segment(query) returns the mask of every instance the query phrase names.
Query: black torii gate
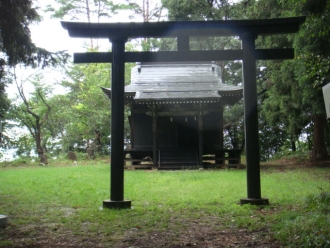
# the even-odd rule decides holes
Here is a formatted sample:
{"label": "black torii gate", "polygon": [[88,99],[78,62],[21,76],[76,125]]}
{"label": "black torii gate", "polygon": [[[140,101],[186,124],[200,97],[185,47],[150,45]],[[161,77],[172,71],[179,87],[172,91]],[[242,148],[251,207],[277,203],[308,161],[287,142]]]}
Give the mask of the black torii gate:
{"label": "black torii gate", "polygon": [[[80,53],[74,54],[74,63],[112,63],[112,94],[111,103],[112,107],[111,124],[111,147],[110,200],[103,200],[103,206],[107,208],[131,208],[131,201],[124,199],[124,143],[124,80],[125,62],[164,62],[187,61],[212,61],[243,60],[243,87],[246,154],[247,172],[247,197],[240,200],[241,204],[269,205],[269,200],[261,197],[259,140],[258,129],[257,93],[256,82],[256,60],[294,59],[294,49],[255,49],[255,39],[260,35],[286,34],[298,32],[300,25],[305,21],[305,17],[293,17],[291,18],[247,20],[213,21],[171,22],[129,23],[91,23],[61,22],[63,28],[67,29],[70,37],[89,38],[108,38],[112,44],[112,52]],[[177,38],[178,51],[166,52],[125,52],[125,44],[128,38],[145,38],[148,37],[172,37]],[[208,37],[225,36],[239,36],[242,42],[242,49],[236,50],[189,51],[189,37],[198,37],[200,36]]]}

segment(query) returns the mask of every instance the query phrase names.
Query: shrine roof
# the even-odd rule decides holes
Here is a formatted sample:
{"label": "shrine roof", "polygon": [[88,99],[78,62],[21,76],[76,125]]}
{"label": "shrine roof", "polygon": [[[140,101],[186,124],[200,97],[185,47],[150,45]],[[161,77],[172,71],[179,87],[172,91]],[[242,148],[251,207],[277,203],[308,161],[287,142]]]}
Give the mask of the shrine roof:
{"label": "shrine roof", "polygon": [[242,87],[227,84],[223,84],[221,78],[222,73],[220,66],[213,62],[187,63],[181,63],[175,62],[173,63],[138,63],[131,71],[131,84],[125,87],[125,92],[127,93],[140,91],[141,92],[161,92],[170,91],[191,93],[201,91],[216,91],[223,92],[242,91]]}
{"label": "shrine roof", "polygon": [[[225,99],[232,98],[238,100],[242,98],[242,87],[233,85],[223,84],[221,80],[221,68],[217,64],[212,62],[192,63],[179,63],[138,63],[131,71],[131,84],[125,87],[125,97],[133,99],[136,103],[163,102],[170,102],[191,103],[195,101],[202,102],[220,102],[221,98]],[[111,97],[111,89],[104,89],[108,96]]]}

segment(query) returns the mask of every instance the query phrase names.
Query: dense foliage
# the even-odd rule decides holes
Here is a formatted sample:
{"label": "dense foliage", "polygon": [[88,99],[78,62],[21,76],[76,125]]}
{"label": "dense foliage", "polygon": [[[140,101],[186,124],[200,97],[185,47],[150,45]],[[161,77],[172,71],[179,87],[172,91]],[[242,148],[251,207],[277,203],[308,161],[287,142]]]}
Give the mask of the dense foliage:
{"label": "dense foliage", "polygon": [[[42,48],[36,47],[31,38],[31,34],[29,28],[30,24],[40,21],[41,17],[37,11],[37,7],[33,5],[35,1],[29,0],[18,0],[14,1],[10,0],[4,0],[0,2],[0,115],[1,129],[6,127],[8,129],[12,126],[8,121],[12,116],[14,120],[17,116],[13,116],[12,108],[10,111],[10,102],[6,93],[6,87],[14,81],[15,81],[10,70],[19,65],[32,68],[44,68],[50,66],[56,66],[67,61],[68,55],[64,52],[51,53]],[[0,139],[1,145],[7,146],[11,144],[12,140],[0,130]],[[39,149],[41,141],[39,142],[41,134],[35,135],[31,134],[35,140],[37,150]],[[21,99],[25,104],[29,105],[24,96],[20,93]],[[31,109],[27,108],[30,113],[32,113]],[[27,128],[31,127],[29,124]]]}
{"label": "dense foliage", "polygon": [[39,15],[37,14],[36,10],[32,8],[32,0],[22,0],[15,2],[8,0],[4,0],[0,2],[0,122],[9,106],[9,101],[5,92],[5,88],[9,82],[4,78],[6,65],[14,65],[20,62],[31,64],[30,57],[35,50],[35,46],[31,41],[30,33],[28,26],[30,23],[39,19]]}
{"label": "dense foliage", "polygon": [[36,47],[34,43],[32,43],[29,27],[30,24],[40,21],[41,17],[37,11],[37,7],[33,6],[33,0],[18,0],[14,1],[10,0],[2,0],[0,3],[0,81],[4,75],[4,66],[14,66],[21,63],[25,65],[46,67],[45,66],[58,64],[58,58],[65,60],[66,56],[58,56],[64,53],[51,53],[41,48]]}
{"label": "dense foliage", "polygon": [[[168,20],[219,20],[276,18],[305,15],[307,17],[298,34],[286,35],[260,36],[256,41],[257,48],[280,48],[293,47],[295,51],[295,59],[282,61],[257,61],[257,77],[259,112],[259,131],[261,159],[267,160],[280,153],[295,152],[311,152],[312,160],[323,160],[328,158],[327,149],[330,145],[329,124],[326,120],[322,92],[322,87],[329,82],[330,49],[329,34],[330,36],[329,19],[330,1],[326,0],[319,1],[305,0],[301,1],[263,0],[236,1],[224,0],[210,0],[190,1],[162,0],[160,4],[150,5],[150,1],[144,0],[140,6],[138,1],[128,0],[114,3],[106,0],[96,1],[72,0],[68,1],[56,0],[58,9],[48,5],[47,10],[53,17],[87,21],[109,20],[121,11],[129,11],[145,21],[161,20],[166,12]],[[47,102],[51,108],[47,121],[44,125],[44,142],[54,154],[72,149],[83,149],[94,144],[102,154],[108,152],[110,124],[109,101],[101,92],[100,87],[110,87],[110,65],[102,64],[90,64],[88,65],[69,65],[65,67],[66,78],[59,83],[66,90],[66,94],[49,96]],[[230,148],[244,148],[243,101],[233,106],[226,106],[224,116],[225,147]],[[190,46],[191,50],[230,49],[240,49],[241,43],[238,37],[208,38],[190,38]],[[176,39],[144,39],[139,41],[128,41],[126,49],[131,51],[138,48],[146,51],[161,50],[176,50]],[[227,84],[242,85],[242,66],[241,61],[217,61],[222,70],[222,81]],[[31,8],[31,1],[25,1],[26,5],[14,11],[22,11],[27,13],[21,21],[27,28],[29,23],[39,18],[36,11]],[[20,59],[19,52],[11,54],[13,50],[4,39],[1,50],[7,54],[7,63],[28,62]],[[32,45],[23,45],[19,48],[25,48],[27,54],[35,51]],[[91,40],[88,48],[97,51],[97,42]],[[131,65],[127,65],[126,83],[129,83]],[[9,106],[8,101],[0,95],[2,106]],[[0,92],[4,91],[4,84],[0,84]],[[3,73],[3,64],[0,64],[0,72]],[[17,33],[18,38],[27,33]],[[11,3],[3,0],[1,4]]]}
{"label": "dense foliage", "polygon": [[[312,151],[311,156],[312,160],[322,160],[328,158],[325,141],[326,134],[330,126],[326,124],[324,102],[321,87],[329,82],[329,67],[326,65],[329,60],[329,30],[327,21],[328,19],[330,5],[329,1],[270,1],[262,0],[260,1],[251,1],[247,11],[248,16],[259,16],[257,18],[282,17],[306,15],[306,21],[301,27],[300,32],[296,35],[284,35],[273,37],[261,37],[258,41],[259,47],[266,47],[271,45],[277,47],[294,47],[296,52],[296,56],[294,60],[282,61],[270,61],[265,64],[267,71],[265,81],[269,87],[264,98],[264,102],[261,106],[261,111],[271,126],[280,126],[282,131],[286,133],[283,145],[287,143],[292,151],[296,151],[298,145],[302,135],[311,140],[311,147]],[[312,134],[307,130],[311,127],[313,128]]]}

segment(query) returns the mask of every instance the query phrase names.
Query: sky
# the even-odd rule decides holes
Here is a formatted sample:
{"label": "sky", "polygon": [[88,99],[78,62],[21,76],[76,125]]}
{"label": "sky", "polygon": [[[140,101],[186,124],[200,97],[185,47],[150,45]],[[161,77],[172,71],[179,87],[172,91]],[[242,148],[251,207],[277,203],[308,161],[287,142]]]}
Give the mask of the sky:
{"label": "sky", "polygon": [[[41,47],[53,52],[67,50],[71,55],[75,52],[85,52],[84,43],[89,41],[85,39],[73,38],[69,37],[68,32],[61,25],[61,20],[56,18],[56,19],[50,17],[50,13],[44,13],[43,11],[39,11],[39,14],[43,17],[42,21],[36,24],[30,26],[32,41],[39,47]],[[39,0],[38,4],[43,10],[49,4],[55,7],[57,6],[54,0]],[[106,50],[111,46],[110,42],[104,39],[102,45],[102,49]],[[72,21],[67,18],[62,21]]]}
{"label": "sky", "polygon": [[[39,11],[39,13],[44,19],[40,23],[30,26],[31,36],[34,43],[39,47],[41,47],[53,52],[58,51],[67,50],[71,55],[75,52],[85,52],[84,44],[90,41],[86,39],[72,38],[69,37],[67,30],[62,28],[60,19],[54,19],[50,17],[50,13],[44,13],[43,11]],[[108,20],[105,21],[110,22],[132,22],[128,17],[128,13],[123,12],[123,13]],[[36,4],[42,8],[40,9],[45,9],[47,5],[51,5],[56,8],[58,6],[54,0],[39,0]],[[108,51],[112,44],[106,39],[102,39],[98,41],[99,47],[100,45],[99,51]],[[160,4],[160,0],[149,0],[151,8],[156,4]],[[113,2],[123,3],[123,0],[116,0]],[[68,18],[62,19],[65,21],[73,21]],[[140,20],[136,18],[134,21],[143,21],[141,16]],[[137,0],[137,2],[141,2],[142,5],[142,0]]]}

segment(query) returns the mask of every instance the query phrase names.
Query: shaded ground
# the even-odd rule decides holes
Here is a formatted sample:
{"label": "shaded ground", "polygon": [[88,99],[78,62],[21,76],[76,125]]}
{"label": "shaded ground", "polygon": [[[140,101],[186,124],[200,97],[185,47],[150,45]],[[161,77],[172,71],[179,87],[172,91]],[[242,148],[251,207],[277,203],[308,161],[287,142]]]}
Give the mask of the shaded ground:
{"label": "shaded ground", "polygon": [[31,226],[19,227],[10,226],[4,230],[0,230],[0,236],[7,236],[8,243],[1,243],[5,247],[99,247],[133,248],[162,247],[167,247],[171,248],[180,247],[257,247],[268,248],[281,247],[280,243],[272,238],[269,229],[254,231],[249,231],[245,229],[232,228],[222,230],[222,225],[217,218],[209,218],[206,222],[202,220],[188,220],[183,223],[179,223],[184,227],[179,229],[175,228],[176,224],[174,222],[173,229],[169,228],[164,232],[155,231],[149,232],[145,232],[138,228],[128,229],[122,237],[115,234],[107,235],[100,234],[91,238],[86,232],[86,236],[76,235],[68,231],[61,230],[55,226]]}
{"label": "shaded ground", "polygon": [[153,247],[168,247],[172,248],[179,247],[201,247],[205,248],[218,247],[264,247],[262,248],[271,247],[281,247],[280,243],[272,238],[269,230],[248,231],[244,229],[231,228],[233,229],[218,230],[222,226],[215,219],[212,222],[208,221],[208,223],[193,222],[190,229],[179,230],[178,232],[169,230],[166,232],[159,232],[155,231],[150,233],[128,233],[125,239],[116,246],[121,248],[128,247],[138,247],[142,248]]}

